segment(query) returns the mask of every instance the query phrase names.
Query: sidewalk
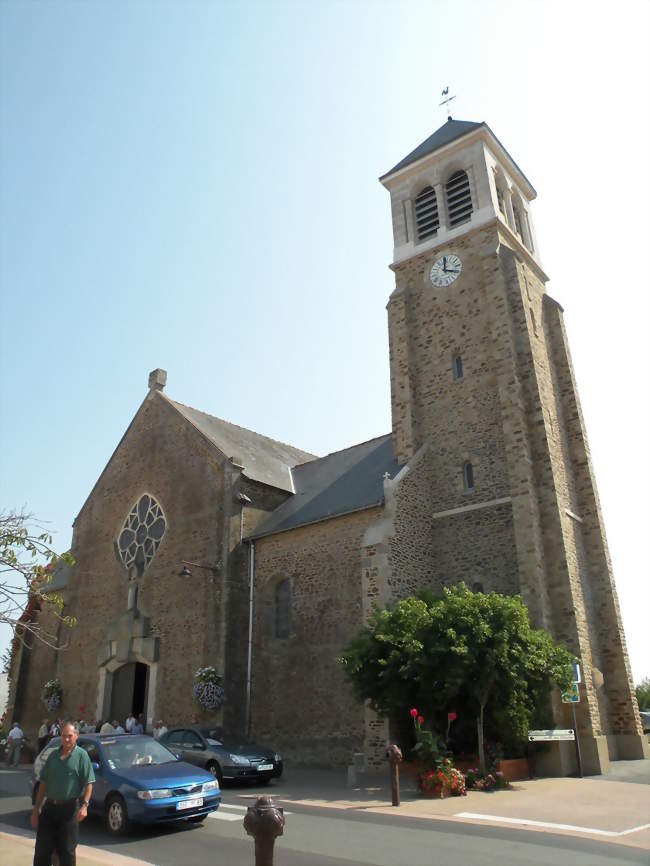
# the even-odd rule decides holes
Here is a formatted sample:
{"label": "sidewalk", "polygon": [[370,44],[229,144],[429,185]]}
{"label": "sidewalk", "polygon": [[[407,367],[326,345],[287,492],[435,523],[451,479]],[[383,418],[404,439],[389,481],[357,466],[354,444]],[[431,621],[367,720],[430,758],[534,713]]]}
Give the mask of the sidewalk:
{"label": "sidewalk", "polygon": [[[401,779],[401,806],[392,808],[388,774],[365,774],[357,788],[346,788],[344,774],[323,770],[289,769],[285,778],[273,783],[266,791],[278,805],[302,805],[335,810],[363,811],[369,813],[506,827],[587,838],[650,850],[650,762],[624,762],[634,765],[635,782],[618,781],[615,775],[583,778],[547,778],[514,782],[510,790],[490,792],[469,791],[466,797],[455,797],[443,800],[423,798],[416,789],[415,781],[407,776]],[[251,803],[261,792],[250,793],[240,789],[226,789],[228,799]]]}
{"label": "sidewalk", "polygon": [[[2,852],[2,866],[32,866],[34,853],[34,836],[30,837],[0,832],[0,848]],[[112,852],[107,852],[79,844],[77,851],[77,856],[76,860],[77,866],[150,866],[144,861],[119,855]]]}

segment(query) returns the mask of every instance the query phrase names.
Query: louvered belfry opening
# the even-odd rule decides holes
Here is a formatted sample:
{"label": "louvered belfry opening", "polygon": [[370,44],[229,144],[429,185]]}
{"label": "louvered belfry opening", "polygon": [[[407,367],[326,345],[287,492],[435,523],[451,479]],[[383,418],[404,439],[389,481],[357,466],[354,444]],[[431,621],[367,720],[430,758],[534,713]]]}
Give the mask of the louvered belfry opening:
{"label": "louvered belfry opening", "polygon": [[417,234],[419,240],[424,240],[435,235],[439,226],[439,220],[437,199],[435,191],[432,187],[426,186],[418,195],[415,200],[415,210]]}
{"label": "louvered belfry opening", "polygon": [[452,175],[447,182],[446,186],[447,204],[450,227],[456,226],[469,220],[473,209],[472,206],[471,195],[468,177],[466,171],[460,170]]}

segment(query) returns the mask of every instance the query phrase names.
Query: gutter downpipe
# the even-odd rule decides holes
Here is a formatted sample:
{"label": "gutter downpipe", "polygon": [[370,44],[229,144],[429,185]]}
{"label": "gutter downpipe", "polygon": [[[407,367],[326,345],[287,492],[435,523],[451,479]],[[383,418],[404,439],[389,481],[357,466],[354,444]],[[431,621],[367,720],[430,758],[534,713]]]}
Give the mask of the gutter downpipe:
{"label": "gutter downpipe", "polygon": [[247,667],[246,701],[245,720],[245,733],[248,739],[250,735],[251,717],[252,672],[253,625],[254,597],[255,573],[255,550],[254,541],[250,540],[250,547],[249,570],[249,617],[248,640]]}

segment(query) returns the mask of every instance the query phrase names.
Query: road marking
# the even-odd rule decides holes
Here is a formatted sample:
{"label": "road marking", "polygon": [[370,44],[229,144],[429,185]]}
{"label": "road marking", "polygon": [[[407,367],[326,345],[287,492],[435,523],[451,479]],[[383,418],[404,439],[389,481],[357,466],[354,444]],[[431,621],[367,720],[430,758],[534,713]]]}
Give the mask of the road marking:
{"label": "road marking", "polygon": [[601,835],[609,837],[618,837],[641,831],[650,828],[650,824],[642,825],[622,831],[614,831],[583,827],[573,825],[499,816],[467,812],[463,812],[454,814],[454,817],[463,818],[468,818],[512,824],[525,825],[546,828]]}
{"label": "road marking", "polygon": [[[226,821],[238,821],[242,819],[242,813],[248,812],[248,807],[235,804],[226,804],[222,803],[217,811],[208,813],[207,817],[214,819]],[[283,811],[285,816],[293,814],[291,812]],[[234,814],[230,811],[227,810],[234,810]]]}
{"label": "road marking", "polygon": [[223,821],[241,821],[242,817],[241,814],[236,814],[228,813],[223,811],[221,806],[218,810],[209,813],[207,817],[211,819],[215,819]]}

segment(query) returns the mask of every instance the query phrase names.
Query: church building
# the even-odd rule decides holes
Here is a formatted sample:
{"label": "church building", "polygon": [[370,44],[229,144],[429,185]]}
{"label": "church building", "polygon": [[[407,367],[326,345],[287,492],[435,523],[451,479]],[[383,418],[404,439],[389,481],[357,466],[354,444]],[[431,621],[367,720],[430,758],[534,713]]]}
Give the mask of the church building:
{"label": "church building", "polygon": [[[385,435],[321,458],[214,417],[167,396],[165,370],[150,373],[148,393],[76,518],[71,551],[76,565],[56,571],[52,585],[78,623],[69,634],[69,647],[57,653],[38,642],[15,653],[9,715],[34,735],[45,712],[41,698],[44,683],[57,676],[63,687],[61,714],[90,719],[124,718],[130,709],[171,725],[186,723],[197,711],[193,690],[197,669],[213,666],[222,679],[223,703],[199,716],[272,745],[291,761],[307,764],[347,765],[356,751],[383,764],[388,724],[354,700],[337,661],[342,648],[362,626],[371,610],[427,588],[437,592],[462,580],[472,589],[522,595],[533,622],[580,657],[583,675],[576,708],[585,772],[606,772],[611,760],[650,757],[642,732],[593,470],[560,305],[547,294],[531,208],[536,190],[486,123],[449,120],[380,179],[391,199],[395,288],[387,300],[393,430]],[[553,743],[542,771],[564,774],[575,770],[573,743]],[[552,704],[556,728],[572,728],[571,710],[557,695]]]}

